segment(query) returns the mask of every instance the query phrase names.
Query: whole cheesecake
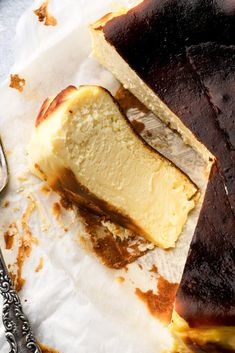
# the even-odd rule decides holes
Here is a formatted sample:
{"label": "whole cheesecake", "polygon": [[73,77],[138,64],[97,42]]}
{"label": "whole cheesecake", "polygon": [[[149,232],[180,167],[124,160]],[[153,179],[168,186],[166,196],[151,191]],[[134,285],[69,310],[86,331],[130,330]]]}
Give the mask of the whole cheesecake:
{"label": "whole cheesecake", "polygon": [[204,159],[211,170],[206,192],[181,283],[176,298],[172,329],[178,340],[177,352],[191,351],[196,352],[235,352],[235,166],[235,0],[146,0],[130,10],[106,15],[92,26],[93,47],[96,58],[119,79],[125,87],[160,118],[181,134],[186,143],[190,144]]}

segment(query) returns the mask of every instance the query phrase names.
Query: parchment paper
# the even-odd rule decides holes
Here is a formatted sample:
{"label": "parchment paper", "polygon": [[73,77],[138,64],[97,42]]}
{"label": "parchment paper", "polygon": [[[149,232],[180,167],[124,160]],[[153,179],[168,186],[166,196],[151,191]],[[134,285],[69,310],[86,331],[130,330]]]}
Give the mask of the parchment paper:
{"label": "parchment paper", "polygon": [[[84,225],[72,211],[62,210],[60,215],[54,215],[53,206],[59,197],[53,192],[41,192],[44,183],[29,174],[27,163],[27,147],[37,113],[43,101],[47,96],[54,95],[68,85],[91,84],[100,84],[115,93],[120,84],[91,57],[91,44],[88,25],[106,13],[117,9],[121,6],[130,6],[133,2],[125,0],[115,3],[108,0],[93,1],[89,0],[55,0],[50,2],[49,11],[58,21],[57,26],[44,26],[32,11],[41,5],[42,1],[34,1],[31,7],[22,15],[17,26],[15,43],[16,51],[15,65],[11,68],[11,73],[18,74],[27,81],[23,93],[9,87],[9,80],[3,83],[0,89],[0,132],[7,154],[11,178],[8,190],[1,198],[1,209],[0,226],[1,234],[0,243],[8,264],[14,264],[18,247],[17,235],[12,250],[5,250],[3,234],[14,221],[17,226],[19,235],[24,234],[27,230],[23,221],[27,207],[32,209],[27,216],[27,224],[32,234],[39,241],[38,245],[33,244],[31,253],[24,263],[23,276],[26,281],[20,293],[24,309],[28,316],[39,341],[55,348],[61,353],[158,353],[171,345],[171,338],[167,330],[157,319],[152,317],[144,304],[135,295],[136,286],[144,291],[156,288],[157,276],[149,272],[153,263],[158,267],[159,273],[172,282],[179,282],[198,215],[199,207],[191,214],[175,250],[166,252],[156,249],[129,266],[127,270],[111,270],[102,265],[95,256],[82,247],[80,239],[85,233]],[[199,156],[183,143],[180,137],[168,129],[154,117],[149,117],[145,123],[147,129],[154,135],[150,139],[144,130],[143,134],[149,142],[183,169],[203,190],[207,175],[205,167]],[[0,330],[0,352],[5,353],[9,351],[8,345],[5,341],[2,324]],[[43,264],[41,271],[35,272],[42,256]],[[125,280],[122,284],[115,280],[121,275]],[[142,265],[144,269],[139,268],[138,263]]]}

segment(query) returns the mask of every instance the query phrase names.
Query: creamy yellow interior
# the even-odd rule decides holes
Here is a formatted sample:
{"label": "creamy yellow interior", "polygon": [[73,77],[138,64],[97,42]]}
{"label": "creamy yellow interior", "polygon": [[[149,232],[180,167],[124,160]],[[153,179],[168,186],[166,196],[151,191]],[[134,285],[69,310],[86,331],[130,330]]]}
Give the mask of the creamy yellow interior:
{"label": "creamy yellow interior", "polygon": [[84,185],[93,194],[98,198],[107,202],[110,208],[130,218],[135,229],[139,229],[143,235],[160,247],[165,248],[173,247],[178,238],[187,219],[188,214],[195,204],[194,196],[197,190],[193,183],[179,170],[163,157],[145,145],[141,139],[135,134],[108,92],[98,87],[92,86],[83,87],[72,93],[70,98],[60,105],[55,112],[35,129],[29,149],[31,169],[36,175],[41,175],[34,166],[36,162],[48,177],[52,178],[63,168],[68,168],[73,172],[80,184]]}

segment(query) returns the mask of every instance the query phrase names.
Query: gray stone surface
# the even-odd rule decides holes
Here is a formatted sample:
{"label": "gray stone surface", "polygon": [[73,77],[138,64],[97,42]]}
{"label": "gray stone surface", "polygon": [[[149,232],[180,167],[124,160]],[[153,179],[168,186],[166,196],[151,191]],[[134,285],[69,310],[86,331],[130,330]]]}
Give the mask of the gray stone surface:
{"label": "gray stone surface", "polygon": [[10,68],[14,61],[14,45],[15,27],[18,20],[25,9],[31,4],[32,4],[32,0],[0,0],[0,81],[4,80],[8,76]]}

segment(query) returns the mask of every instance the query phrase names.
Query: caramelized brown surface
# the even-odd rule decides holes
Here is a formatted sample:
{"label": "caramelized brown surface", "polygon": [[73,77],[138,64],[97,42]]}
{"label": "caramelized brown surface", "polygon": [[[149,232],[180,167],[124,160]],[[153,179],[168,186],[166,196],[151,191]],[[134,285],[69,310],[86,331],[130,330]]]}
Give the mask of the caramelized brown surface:
{"label": "caramelized brown surface", "polygon": [[180,286],[176,298],[176,312],[187,321],[191,327],[214,325],[234,325],[235,321],[235,219],[230,207],[221,177],[215,164],[214,165],[199,219],[191,245],[189,254]]}

